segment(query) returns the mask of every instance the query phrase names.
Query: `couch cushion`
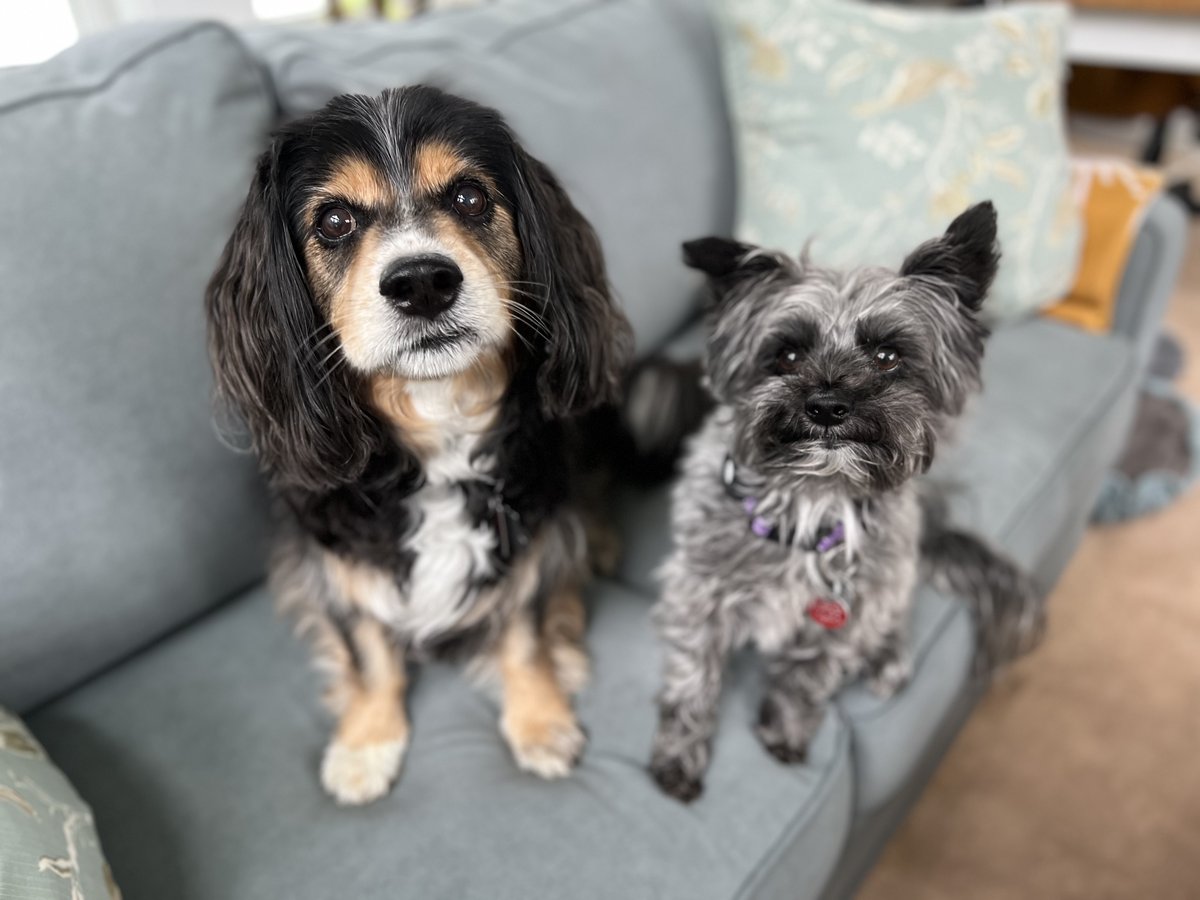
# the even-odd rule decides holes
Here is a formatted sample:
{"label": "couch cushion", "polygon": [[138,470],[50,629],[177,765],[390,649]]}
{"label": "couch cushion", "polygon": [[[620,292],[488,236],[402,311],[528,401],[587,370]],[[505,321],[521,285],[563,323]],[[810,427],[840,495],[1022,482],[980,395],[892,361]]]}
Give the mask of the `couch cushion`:
{"label": "couch cushion", "polygon": [[0,557],[0,701],[21,710],[68,686],[260,577],[263,515],[252,461],[222,448],[212,429],[202,293],[247,184],[252,160],[271,123],[273,105],[260,73],[228,31],[213,25],[157,26],[119,31],[81,44],[43,65],[0,72],[0,189],[10,213],[0,255]]}
{"label": "couch cushion", "polygon": [[[991,339],[984,368],[985,391],[973,403],[954,444],[946,444],[930,476],[949,492],[954,521],[998,543],[1049,588],[1074,549],[1106,472],[1119,452],[1134,398],[1132,345],[1122,339],[1092,336],[1050,320],[1033,320],[999,330]],[[907,689],[888,701],[880,700],[860,685],[850,686],[838,699],[853,733],[857,810],[872,811],[890,799],[914,772],[969,684],[974,631],[964,604],[923,588],[917,597],[913,625],[914,679]],[[617,577],[647,593],[656,589],[652,572],[670,548],[668,489],[663,487],[642,495],[629,491],[620,496],[617,507],[623,524],[625,552]],[[672,346],[697,347],[696,334],[681,335]]]}
{"label": "couch cushion", "polygon": [[340,92],[374,93],[405,83],[428,82],[500,109],[532,152],[552,167],[602,237],[612,282],[636,327],[640,347],[651,347],[677,327],[695,306],[699,278],[678,263],[681,241],[708,233],[728,233],[732,225],[733,166],[715,43],[703,4],[680,0],[517,0],[507,3],[425,17],[414,22],[252,32],[249,36],[272,72],[285,110],[291,115],[312,110]]}
{"label": "couch cushion", "polygon": [[818,257],[837,264],[880,264],[896,268],[918,243],[938,234],[971,202],[994,201],[1004,258],[983,315],[1015,320],[1057,300],[1071,287],[1080,245],[1080,218],[1073,193],[1062,110],[1068,9],[1062,4],[1020,3],[982,9],[911,9],[842,0],[718,0],[716,6],[739,164],[738,235],[752,242],[796,249],[808,240]]}
{"label": "couch cushion", "polygon": [[517,771],[498,735],[496,705],[450,666],[422,668],[410,696],[414,734],[401,779],[393,794],[369,808],[341,809],[321,793],[315,772],[328,725],[316,705],[317,684],[303,648],[271,614],[264,592],[253,593],[32,716],[29,724],[91,804],[115,874],[130,898],[187,896],[188,900],[421,897],[502,900],[533,897],[648,898],[815,897],[835,864],[851,817],[852,789],[846,731],[836,714],[827,721],[805,766],[781,767],[760,748],[752,734],[755,672],[743,666],[729,689],[706,796],[688,808],[659,794],[644,770],[653,732],[658,660],[645,598],[611,585],[597,586],[589,640],[594,652],[594,678],[578,704],[591,741],[579,771],[563,782],[547,783]]}
{"label": "couch cushion", "polygon": [[967,411],[957,440],[944,445],[928,477],[948,492],[954,521],[998,543],[1049,586],[1057,576],[1064,536],[1073,549],[1106,473],[1119,454],[1132,413],[1137,368],[1131,343],[1118,337],[1090,335],[1050,319],[1035,319],[999,330],[990,340],[984,364],[984,391]]}

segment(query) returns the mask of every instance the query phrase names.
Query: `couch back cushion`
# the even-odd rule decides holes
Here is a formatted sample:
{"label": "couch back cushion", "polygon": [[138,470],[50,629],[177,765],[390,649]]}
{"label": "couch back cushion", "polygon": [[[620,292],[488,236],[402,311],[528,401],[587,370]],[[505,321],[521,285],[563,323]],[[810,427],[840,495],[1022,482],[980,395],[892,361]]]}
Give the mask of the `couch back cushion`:
{"label": "couch back cushion", "polygon": [[596,227],[602,239],[613,284],[636,328],[640,349],[653,348],[688,319],[696,307],[699,280],[680,263],[680,242],[711,233],[728,233],[732,226],[734,179],[731,145],[714,36],[704,4],[689,0],[518,0],[431,16],[409,23],[359,24],[320,29],[263,30],[249,36],[272,73],[285,113],[296,115],[316,109],[338,93],[373,93],[403,84],[427,82],[501,110],[529,150],[560,176],[577,205]]}
{"label": "couch back cushion", "polygon": [[0,244],[0,627],[0,702],[21,711],[76,683],[260,577],[266,518],[253,460],[222,447],[213,429],[204,334],[203,291],[248,183],[253,159],[273,121],[274,103],[263,75],[232,34],[215,25],[158,25],[125,30],[83,43],[43,65],[0,72],[0,191],[6,211],[5,235]]}

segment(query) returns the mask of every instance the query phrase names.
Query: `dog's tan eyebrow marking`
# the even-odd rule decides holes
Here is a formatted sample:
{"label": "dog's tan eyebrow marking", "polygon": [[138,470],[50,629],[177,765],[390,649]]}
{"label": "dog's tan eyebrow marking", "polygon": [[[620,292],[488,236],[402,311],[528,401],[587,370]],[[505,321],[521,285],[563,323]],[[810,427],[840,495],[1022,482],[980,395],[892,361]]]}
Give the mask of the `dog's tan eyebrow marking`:
{"label": "dog's tan eyebrow marking", "polygon": [[337,165],[323,186],[323,192],[332,197],[347,200],[365,208],[382,208],[396,203],[396,192],[390,181],[380,169],[361,157],[348,157]]}
{"label": "dog's tan eyebrow marking", "polygon": [[432,141],[420,145],[416,150],[413,161],[413,193],[418,196],[426,196],[439,193],[470,168],[470,163],[449,144],[443,141]]}

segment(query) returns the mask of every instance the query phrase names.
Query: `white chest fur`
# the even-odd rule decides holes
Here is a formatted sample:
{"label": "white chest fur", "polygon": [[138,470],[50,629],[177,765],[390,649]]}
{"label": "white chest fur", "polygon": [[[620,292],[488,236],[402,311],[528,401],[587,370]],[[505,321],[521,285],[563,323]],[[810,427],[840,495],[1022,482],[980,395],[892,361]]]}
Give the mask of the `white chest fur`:
{"label": "white chest fur", "polygon": [[495,420],[495,407],[489,403],[480,412],[477,398],[465,397],[454,380],[439,381],[410,382],[406,387],[414,416],[422,423],[424,483],[410,498],[409,506],[415,527],[405,541],[415,558],[408,582],[400,592],[400,605],[390,617],[397,628],[418,642],[452,629],[469,611],[468,596],[480,579],[495,575],[491,556],[496,538],[490,526],[476,522],[469,513],[460,481],[489,479],[495,460],[476,455],[483,436]]}

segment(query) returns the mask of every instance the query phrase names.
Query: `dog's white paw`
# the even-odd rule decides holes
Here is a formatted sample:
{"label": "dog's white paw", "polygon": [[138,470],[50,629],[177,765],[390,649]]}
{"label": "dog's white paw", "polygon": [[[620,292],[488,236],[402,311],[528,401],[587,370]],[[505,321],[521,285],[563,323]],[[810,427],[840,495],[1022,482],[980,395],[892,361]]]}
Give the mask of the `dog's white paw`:
{"label": "dog's white paw", "polygon": [[400,740],[354,746],[335,740],[326,748],[321,767],[321,782],[327,792],[341,805],[363,805],[378,799],[386,794],[399,773],[407,744],[407,740]]}
{"label": "dog's white paw", "polygon": [[502,719],[501,730],[519,768],[545,779],[559,779],[567,776],[578,761],[586,744],[586,735],[570,715],[563,717],[518,722]]}

